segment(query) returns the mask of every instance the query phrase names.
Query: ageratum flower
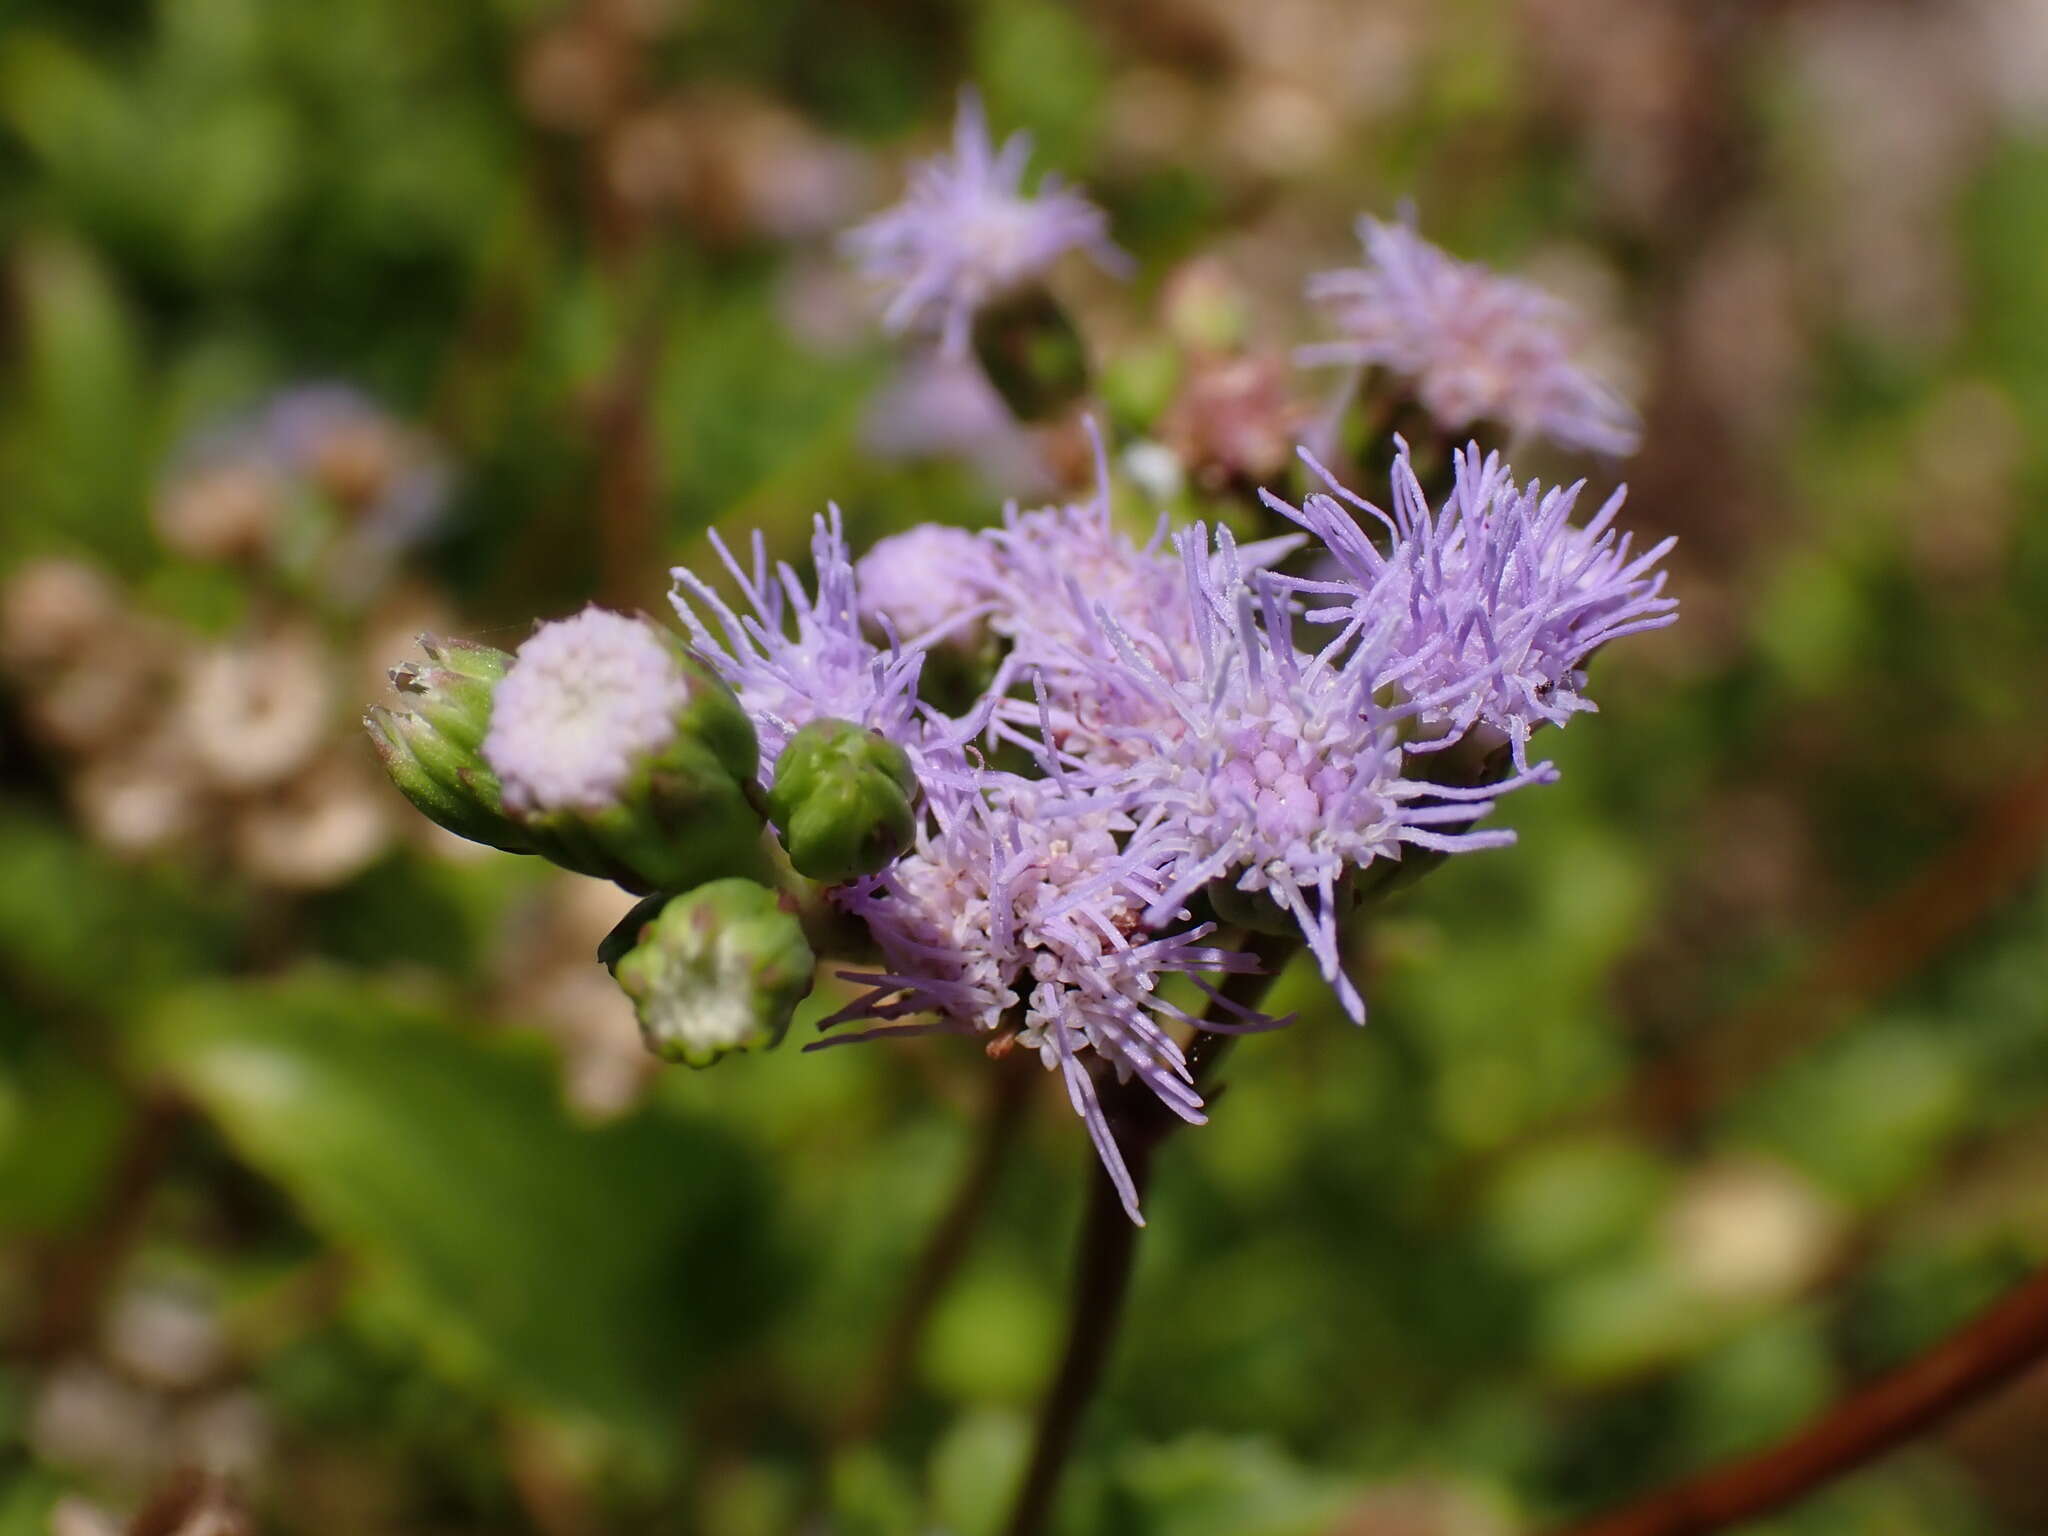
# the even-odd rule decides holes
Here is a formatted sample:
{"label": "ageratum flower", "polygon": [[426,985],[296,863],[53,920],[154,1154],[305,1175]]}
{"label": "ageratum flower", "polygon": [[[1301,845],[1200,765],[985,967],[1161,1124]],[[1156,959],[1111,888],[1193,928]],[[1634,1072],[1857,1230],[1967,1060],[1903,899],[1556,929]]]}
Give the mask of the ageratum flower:
{"label": "ageratum flower", "polygon": [[[893,1034],[968,1033],[1036,1050],[1047,1069],[1058,1071],[1130,1218],[1142,1224],[1137,1191],[1101,1105],[1088,1058],[1100,1058],[1121,1082],[1139,1077],[1171,1113],[1192,1124],[1205,1119],[1186,1054],[1164,1025],[1198,1022],[1158,991],[1165,977],[1257,969],[1252,958],[1203,944],[1213,925],[1148,924],[1143,914],[1162,894],[1167,851],[1154,828],[1133,828],[1125,817],[1064,803],[1049,783],[971,767],[958,757],[926,782],[929,817],[913,849],[882,874],[836,892],[841,907],[865,922],[883,957],[884,970],[851,976],[871,989],[825,1024],[865,1019],[885,1021],[877,1028],[823,1042],[838,1045]],[[1271,1022],[1247,1013],[1238,1023],[1209,1020],[1202,1028],[1260,1027]],[[923,1025],[894,1023],[917,1014],[936,1017]]]}
{"label": "ageratum flower", "polygon": [[839,718],[875,730],[909,749],[918,735],[917,686],[924,654],[887,635],[878,643],[863,627],[863,610],[838,508],[815,520],[811,545],[816,592],[808,592],[800,576],[784,561],[770,569],[760,534],[752,538],[752,568],[744,567],[715,532],[711,539],[722,562],[741,590],[750,612],[737,612],[704,580],[684,567],[670,572],[679,587],[671,599],[696,648],[732,687],[756,724],[765,763],[773,763],[797,729],[817,718]]}
{"label": "ageratum flower", "polygon": [[1421,238],[1407,218],[1392,224],[1364,216],[1357,227],[1367,260],[1363,266],[1317,274],[1306,286],[1309,299],[1326,307],[1341,336],[1299,349],[1295,358],[1304,365],[1335,364],[1353,368],[1382,367],[1411,381],[1422,405],[1446,431],[1462,432],[1481,420],[1501,423],[1518,438],[1541,436],[1568,448],[1620,456],[1634,452],[1641,436],[1637,418],[1626,402],[1573,361],[1583,327],[1572,308],[1532,285],[1455,258]]}
{"label": "ageratum flower", "polygon": [[996,552],[989,542],[972,531],[947,525],[923,524],[877,541],[854,565],[860,612],[871,628],[901,636],[914,645],[942,638],[968,647],[980,642],[986,627],[989,599],[995,583]]}
{"label": "ageratum flower", "polygon": [[[1299,510],[1267,494],[1266,504],[1294,519],[1329,547],[1340,575],[1336,580],[1289,579],[1291,590],[1338,601],[1308,614],[1315,621],[1343,623],[1345,634],[1390,657],[1379,683],[1397,685],[1438,738],[1457,737],[1479,725],[1498,731],[1512,744],[1515,766],[1525,772],[1531,732],[1598,708],[1585,694],[1587,661],[1613,639],[1675,622],[1677,601],[1664,595],[1666,573],[1656,568],[1675,543],[1670,537],[1638,555],[1630,535],[1614,528],[1626,489],[1617,490],[1586,525],[1569,521],[1584,483],[1547,490],[1535,480],[1518,487],[1506,462],[1471,445],[1454,456],[1454,486],[1441,511],[1431,511],[1402,446],[1394,466],[1391,516],[1344,488],[1314,458],[1303,455],[1334,494],[1313,494]],[[1391,537],[1389,552],[1382,552],[1348,509],[1363,513]]]}
{"label": "ageratum flower", "polygon": [[1278,577],[1245,566],[1229,533],[1197,525],[1175,540],[1192,617],[1193,643],[1163,669],[1151,659],[1160,647],[1135,638],[1145,619],[1100,616],[1107,645],[1089,659],[1102,695],[1140,701],[1107,729],[1117,745],[1106,768],[1073,767],[1065,777],[1084,797],[1113,804],[1145,830],[1166,884],[1145,910],[1147,922],[1164,922],[1201,888],[1219,880],[1247,896],[1267,898],[1292,919],[1348,1014],[1362,1022],[1364,999],[1343,972],[1338,937],[1342,886],[1348,874],[1416,847],[1453,852],[1510,844],[1513,832],[1471,829],[1503,792],[1550,777],[1547,765],[1479,790],[1408,777],[1402,739],[1414,706],[1380,702],[1398,608],[1309,652],[1297,645],[1291,600]]}
{"label": "ageratum flower", "polygon": [[[1009,675],[1033,678],[1035,697],[1003,699],[993,709],[999,737],[1038,731],[1037,742],[1078,760],[1099,765],[1124,759],[1131,727],[1157,723],[1157,700],[1103,670],[1098,660],[1111,652],[1104,615],[1120,618],[1126,639],[1156,668],[1174,672],[1197,645],[1196,603],[1163,513],[1142,545],[1115,527],[1106,462],[1098,442],[1096,491],[1085,501],[1025,511],[1006,508],[1003,526],[984,535],[995,550],[992,627],[1011,644]],[[1302,544],[1301,536],[1290,536],[1233,548],[1233,557],[1243,569],[1263,569]]]}
{"label": "ageratum flower", "polygon": [[[1296,928],[1350,1015],[1362,1020],[1365,1001],[1342,967],[1339,920],[1360,879],[1415,857],[1501,846],[1514,834],[1480,826],[1502,795],[1554,776],[1526,752],[1533,729],[1586,709],[1584,663],[1600,644],[1672,618],[1656,567],[1668,543],[1639,556],[1614,529],[1619,497],[1582,528],[1569,522],[1578,488],[1517,487],[1498,457],[1458,454],[1455,486],[1440,512],[1427,506],[1402,449],[1390,515],[1331,481],[1299,509],[1273,500],[1305,533],[1248,546],[1204,525],[1138,542],[1115,527],[1105,478],[1089,501],[1006,516],[983,533],[925,528],[885,541],[856,567],[836,512],[814,524],[812,576],[769,562],[757,537],[750,566],[716,546],[742,597],[731,605],[695,574],[678,570],[677,606],[702,661],[722,676],[775,761],[799,731],[897,757],[902,836],[872,861],[813,860],[827,899],[866,933],[879,962],[850,977],[866,989],[829,1024],[871,1023],[823,1043],[947,1031],[1034,1051],[1062,1080],[1133,1220],[1137,1194],[1100,1092],[1111,1079],[1140,1082],[1173,1116],[1199,1123],[1204,1111],[1180,1029],[1269,1028],[1276,1022],[1227,998],[1215,978],[1258,969],[1256,957],[1216,944],[1210,910],[1223,922]],[[927,652],[971,627],[1003,654],[984,692],[955,719],[917,696]],[[1327,575],[1285,576],[1274,567],[1306,538],[1325,545]],[[1475,736],[1483,749],[1513,743],[1511,772],[1440,752]],[[971,745],[984,734],[1003,750],[995,767]],[[795,812],[776,817],[792,855]],[[1197,1019],[1181,1003],[1206,994],[1212,1006]]]}
{"label": "ageratum flower", "polygon": [[937,331],[947,356],[966,356],[974,314],[986,304],[1037,279],[1068,250],[1085,250],[1104,270],[1121,271],[1128,259],[1108,238],[1106,214],[1048,173],[1033,196],[1023,192],[1023,176],[1030,152],[1029,136],[1019,132],[993,148],[979,99],[968,91],[959,102],[952,158],[934,157],[914,169],[904,201],[846,233],[845,246],[867,275],[896,289],[883,318],[892,334],[917,329]]}

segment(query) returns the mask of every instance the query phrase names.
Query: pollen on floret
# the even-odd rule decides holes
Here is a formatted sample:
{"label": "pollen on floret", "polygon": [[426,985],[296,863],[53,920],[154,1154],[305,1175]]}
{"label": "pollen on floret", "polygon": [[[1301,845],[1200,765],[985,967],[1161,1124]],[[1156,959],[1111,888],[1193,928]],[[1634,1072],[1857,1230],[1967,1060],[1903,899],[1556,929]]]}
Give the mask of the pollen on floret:
{"label": "pollen on floret", "polygon": [[512,665],[494,692],[491,727],[481,751],[502,782],[505,805],[514,812],[598,811],[615,801],[639,762],[668,743],[674,734],[676,716],[690,700],[690,684],[670,646],[645,622],[593,606],[568,619],[543,624],[518,650]]}

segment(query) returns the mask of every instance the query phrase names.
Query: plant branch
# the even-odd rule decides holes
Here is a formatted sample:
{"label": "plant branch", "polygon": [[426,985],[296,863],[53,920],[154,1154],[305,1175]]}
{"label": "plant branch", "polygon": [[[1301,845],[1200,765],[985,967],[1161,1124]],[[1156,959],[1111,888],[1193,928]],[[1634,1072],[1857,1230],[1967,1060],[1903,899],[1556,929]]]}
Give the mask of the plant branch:
{"label": "plant branch", "polygon": [[[1071,1293],[1067,1341],[1054,1380],[1040,1408],[1031,1460],[1007,1526],[1007,1536],[1039,1536],[1045,1529],[1082,1419],[1101,1381],[1124,1313],[1140,1228],[1127,1215],[1115,1186],[1098,1162],[1091,1161],[1088,1199]],[[1155,1151],[1180,1123],[1136,1077],[1102,1089],[1103,1109],[1140,1197],[1145,1193]],[[1285,938],[1257,936],[1245,947],[1261,961],[1262,971],[1227,975],[1204,1018],[1222,1018],[1230,1012],[1224,1003],[1255,1010],[1299,945],[1292,935]],[[1209,1092],[1209,1080],[1236,1036],[1200,1031],[1188,1049],[1189,1068],[1199,1090]]]}
{"label": "plant branch", "polygon": [[1821,1417],[1775,1447],[1655,1490],[1616,1511],[1562,1531],[1559,1536],[1698,1536],[1770,1514],[1906,1442],[1953,1413],[1979,1400],[2048,1356],[2048,1268],[2043,1268],[1982,1314],[1900,1368],[1839,1402]]}

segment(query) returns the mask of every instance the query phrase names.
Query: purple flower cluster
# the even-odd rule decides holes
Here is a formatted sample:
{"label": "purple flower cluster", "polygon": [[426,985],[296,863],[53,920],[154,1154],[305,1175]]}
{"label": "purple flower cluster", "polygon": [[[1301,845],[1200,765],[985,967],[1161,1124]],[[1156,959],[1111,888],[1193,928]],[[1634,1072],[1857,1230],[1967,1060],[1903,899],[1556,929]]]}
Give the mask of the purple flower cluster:
{"label": "purple flower cluster", "polygon": [[[1639,555],[1614,525],[1626,492],[1618,489],[1586,525],[1569,522],[1583,483],[1547,490],[1535,482],[1519,488],[1501,457],[1470,446],[1456,454],[1454,488],[1440,511],[1430,509],[1403,447],[1394,464],[1391,516],[1352,494],[1311,458],[1308,462],[1334,494],[1312,494],[1299,510],[1267,494],[1266,501],[1323,540],[1339,573],[1335,580],[1292,580],[1293,591],[1334,602],[1307,615],[1313,621],[1342,623],[1350,635],[1391,625],[1382,643],[1387,654],[1401,659],[1397,681],[1435,735],[1454,740],[1479,727],[1502,733],[1511,744],[1516,768],[1526,771],[1529,734],[1541,724],[1564,725],[1572,714],[1598,708],[1584,693],[1586,659],[1611,640],[1674,621],[1677,601],[1663,594],[1665,575],[1656,568],[1675,543],[1670,537]],[[1392,558],[1373,542],[1347,506],[1377,522],[1387,537]],[[1399,608],[1374,592],[1389,581],[1406,593]]]}
{"label": "purple flower cluster", "polygon": [[[1512,832],[1477,828],[1503,794],[1554,776],[1527,756],[1531,733],[1587,709],[1585,663],[1603,643],[1676,617],[1657,567],[1669,542],[1638,555],[1614,528],[1619,495],[1582,527],[1569,522],[1578,491],[1516,485],[1504,464],[1472,448],[1455,459],[1455,486],[1440,510],[1428,506],[1402,452],[1387,514],[1335,483],[1297,508],[1268,497],[1303,533],[1246,547],[1202,524],[1135,542],[1113,524],[1106,475],[1084,503],[1007,514],[981,534],[926,528],[882,542],[856,568],[835,515],[816,524],[814,589],[755,549],[750,569],[718,547],[750,610],[739,612],[683,570],[676,604],[697,645],[755,716],[768,760],[804,721],[828,715],[866,723],[904,747],[922,796],[914,845],[878,874],[835,888],[831,899],[868,929],[880,964],[854,977],[866,990],[828,1023],[875,1022],[831,1042],[952,1030],[1035,1051],[1063,1080],[1134,1220],[1137,1196],[1098,1098],[1098,1071],[1144,1082],[1175,1115],[1199,1122],[1203,1105],[1173,1025],[1231,1030],[1272,1024],[1256,1014],[1193,1018],[1181,1001],[1216,995],[1211,978],[1258,964],[1214,942],[1222,913],[1246,904],[1294,926],[1349,1013],[1362,1021],[1365,1001],[1344,973],[1338,929],[1349,891],[1418,850],[1449,854],[1511,842]],[[918,698],[919,675],[930,652],[967,636],[1002,649],[986,692],[958,717]],[[1280,569],[1304,544],[1323,558],[1306,577]]]}

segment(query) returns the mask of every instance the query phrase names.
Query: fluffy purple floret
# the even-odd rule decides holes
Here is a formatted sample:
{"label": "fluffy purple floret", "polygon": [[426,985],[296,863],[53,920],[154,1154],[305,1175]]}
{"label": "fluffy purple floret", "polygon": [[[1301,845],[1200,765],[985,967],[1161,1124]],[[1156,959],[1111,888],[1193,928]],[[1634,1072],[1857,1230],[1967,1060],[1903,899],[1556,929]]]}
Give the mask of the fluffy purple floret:
{"label": "fluffy purple floret", "polygon": [[1408,219],[1390,223],[1364,217],[1357,227],[1366,258],[1363,266],[1318,274],[1309,280],[1307,297],[1325,308],[1341,335],[1296,351],[1299,363],[1384,368],[1411,381],[1424,408],[1449,432],[1463,432],[1479,421],[1499,422],[1518,437],[1541,436],[1568,448],[1613,455],[1632,454],[1640,439],[1640,427],[1631,406],[1574,361],[1583,326],[1572,308],[1529,283],[1495,273],[1482,265],[1458,260],[1422,238]]}
{"label": "fluffy purple floret", "polygon": [[1030,152],[1029,137],[1020,132],[993,147],[978,98],[970,91],[961,96],[951,157],[935,157],[914,168],[904,200],[845,234],[845,247],[868,276],[894,288],[883,322],[892,333],[915,329],[936,331],[948,356],[965,356],[974,313],[991,300],[1040,276],[1068,250],[1083,250],[1108,271],[1123,271],[1128,259],[1108,238],[1106,215],[1099,208],[1048,173],[1033,196],[1023,192],[1023,179]]}
{"label": "fluffy purple floret", "polygon": [[863,627],[858,588],[837,507],[815,519],[811,544],[815,592],[786,561],[770,566],[759,533],[752,539],[750,567],[742,564],[714,532],[713,545],[744,599],[744,613],[727,603],[709,583],[684,567],[670,572],[678,587],[671,600],[695,647],[735,691],[757,727],[765,764],[772,765],[794,732],[815,718],[845,719],[878,731],[908,749],[920,738],[916,689],[924,655],[886,635],[878,643]]}
{"label": "fluffy purple floret", "polygon": [[[1516,767],[1526,770],[1529,735],[1542,724],[1564,725],[1573,714],[1598,708],[1585,693],[1587,660],[1612,639],[1675,622],[1677,601],[1663,594],[1667,574],[1656,568],[1676,542],[1668,538],[1640,554],[1614,525],[1626,491],[1619,489],[1583,527],[1569,521],[1584,483],[1547,490],[1536,481],[1518,487],[1506,462],[1472,445],[1455,455],[1453,489],[1439,512],[1429,508],[1403,448],[1394,465],[1391,515],[1345,489],[1311,457],[1308,462],[1334,494],[1313,494],[1298,509],[1268,495],[1266,501],[1320,538],[1335,558],[1340,580],[1290,580],[1292,590],[1336,603],[1310,611],[1312,620],[1341,623],[1347,636],[1372,635],[1371,647],[1390,658],[1380,681],[1398,685],[1435,736],[1457,736],[1480,725],[1499,731],[1512,743]],[[1355,518],[1361,511],[1389,537],[1385,553]]]}
{"label": "fluffy purple floret", "polygon": [[[828,1023],[882,1020],[880,1028],[830,1039],[829,1044],[937,1030],[995,1036],[1006,1031],[1058,1073],[1133,1221],[1142,1221],[1135,1187],[1101,1105],[1088,1057],[1100,1058],[1121,1082],[1136,1075],[1176,1116],[1201,1124],[1204,1112],[1185,1054],[1165,1025],[1196,1022],[1158,990],[1167,977],[1255,969],[1250,957],[1204,945],[1210,926],[1148,925],[1144,914],[1163,895],[1168,853],[1152,829],[1134,829],[1118,814],[1066,804],[1046,782],[975,769],[957,758],[950,773],[933,773],[926,786],[929,815],[913,849],[880,876],[837,892],[842,907],[865,922],[883,957],[883,970],[851,977],[870,989]],[[894,1023],[917,1015],[937,1015],[936,1025]]]}
{"label": "fluffy purple floret", "polygon": [[1145,830],[1167,884],[1148,906],[1147,920],[1163,920],[1211,881],[1223,880],[1246,895],[1267,897],[1291,917],[1349,1014],[1362,1021],[1364,1000],[1343,972],[1338,936],[1342,883],[1348,873],[1419,847],[1452,852],[1507,844],[1512,832],[1470,829],[1505,791],[1549,777],[1547,764],[1480,790],[1446,786],[1407,776],[1403,740],[1414,706],[1382,704],[1391,618],[1381,618],[1371,633],[1343,632],[1314,652],[1296,644],[1294,607],[1283,583],[1268,573],[1244,568],[1230,535],[1196,526],[1175,541],[1192,612],[1193,644],[1162,668],[1127,627],[1103,612],[1104,645],[1087,659],[1099,696],[1128,700],[1107,730],[1112,750],[1065,767],[1068,790],[1115,804]]}

